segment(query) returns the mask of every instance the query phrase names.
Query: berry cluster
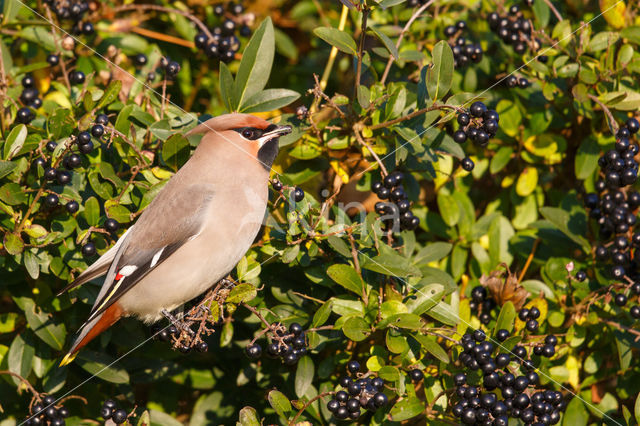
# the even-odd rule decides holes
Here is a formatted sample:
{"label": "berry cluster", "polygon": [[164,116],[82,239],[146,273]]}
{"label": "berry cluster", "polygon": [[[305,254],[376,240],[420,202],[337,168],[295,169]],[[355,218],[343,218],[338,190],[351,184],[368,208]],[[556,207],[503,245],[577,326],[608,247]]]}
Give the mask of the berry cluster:
{"label": "berry cluster", "polygon": [[43,0],[60,21],[71,21],[73,24],[71,31],[75,34],[84,34],[89,35],[94,33],[94,27],[92,23],[82,21],[83,17],[89,10],[89,3],[85,1],[61,0]]}
{"label": "berry cluster", "polygon": [[454,57],[454,64],[455,68],[463,68],[472,63],[477,63],[481,61],[483,55],[483,51],[479,43],[473,43],[461,36],[461,33],[467,29],[467,25],[466,22],[461,20],[454,25],[447,26],[444,31],[445,36],[449,37],[449,44],[452,50]]}
{"label": "berry cluster", "polygon": [[[293,365],[297,363],[300,358],[307,354],[307,340],[302,326],[297,323],[292,323],[288,329],[283,326],[275,325],[275,335],[273,341],[267,346],[266,353],[271,358],[281,358],[284,363],[288,365]],[[262,347],[258,344],[254,342],[245,348],[247,356],[251,359],[257,359],[261,357],[262,353]]]}
{"label": "berry cluster", "polygon": [[529,87],[530,83],[527,79],[522,77],[518,77],[514,75],[509,75],[505,80],[505,84],[506,84],[508,88],[513,88],[518,87],[524,89]]}
{"label": "berry cluster", "polygon": [[388,229],[398,229],[398,224],[400,229],[414,231],[419,225],[420,219],[413,214],[410,209],[411,205],[407,195],[401,183],[404,178],[403,173],[397,171],[387,175],[382,181],[373,182],[371,189],[381,200],[390,200],[386,202],[379,202],[375,204],[375,210],[382,218]]}
{"label": "berry cluster", "polygon": [[[481,370],[483,375],[482,385],[475,386],[470,384],[470,378],[463,372],[456,374],[453,379],[456,387],[455,392],[459,399],[452,409],[454,416],[458,417],[463,424],[486,424],[500,426],[507,426],[510,418],[522,420],[526,424],[539,424],[546,425],[557,424],[560,419],[560,412],[566,408],[566,404],[561,393],[553,390],[538,390],[532,389],[540,382],[532,362],[523,358],[528,354],[523,346],[515,346],[510,354],[498,351],[494,356],[494,345],[486,340],[486,334],[481,330],[476,330],[471,334],[462,335],[461,343],[463,350],[458,359],[463,365],[472,370]],[[509,338],[509,331],[502,329],[497,332],[496,337],[500,342]],[[501,393],[490,392],[498,388]],[[523,373],[517,376],[519,370]]]}
{"label": "berry cluster", "polygon": [[518,312],[518,316],[521,321],[525,322],[525,326],[526,330],[532,333],[537,332],[539,325],[537,319],[540,317],[541,313],[537,307],[534,306],[530,308],[523,308]]}
{"label": "berry cluster", "polygon": [[[499,127],[499,114],[494,110],[488,109],[483,102],[477,101],[472,103],[468,111],[459,113],[457,117],[457,121],[460,127],[453,135],[454,141],[460,144],[464,143],[468,138],[480,147],[485,147],[488,143],[491,137],[495,136]],[[475,165],[469,157],[465,157],[461,162],[462,168],[467,171],[472,171]]]}
{"label": "berry cluster", "polygon": [[127,421],[128,415],[126,411],[118,408],[116,403],[113,400],[109,399],[103,403],[101,411],[101,417],[107,420],[111,420],[117,425],[125,423]]}
{"label": "berry cluster", "polygon": [[343,420],[348,418],[355,420],[361,416],[361,409],[368,410],[374,412],[388,403],[388,397],[383,393],[384,387],[384,380],[378,377],[372,378],[360,373],[360,364],[356,361],[350,361],[347,365],[347,370],[354,378],[346,376],[340,380],[340,384],[343,389],[335,393],[334,398],[327,403],[327,408],[333,415],[337,419]]}
{"label": "berry cluster", "polygon": [[469,302],[469,306],[472,313],[475,313],[482,324],[487,325],[491,320],[491,311],[496,307],[496,303],[494,299],[488,296],[486,288],[480,285],[475,287],[474,287],[471,293],[471,301]]}
{"label": "berry cluster", "polygon": [[[175,325],[171,325],[166,327],[157,326],[153,327],[152,331],[154,335],[161,341],[168,342],[176,342],[179,340],[181,333]],[[194,345],[195,349],[199,352],[204,353],[208,351],[208,344],[202,340]],[[176,348],[181,352],[185,354],[191,352],[192,346],[183,342],[179,343]]]}
{"label": "berry cluster", "polygon": [[[289,196],[291,202],[300,202],[304,199],[305,193],[301,188],[297,187],[292,187]],[[277,178],[271,179],[272,188],[277,192],[281,193],[285,187]]]}
{"label": "berry cluster", "polygon": [[502,41],[506,44],[511,45],[516,53],[521,54],[526,53],[527,47],[531,47],[532,52],[540,48],[540,40],[532,40],[532,26],[530,21],[522,16],[519,6],[512,5],[505,16],[501,16],[496,12],[491,13],[488,17],[488,23],[491,30],[495,32]]}
{"label": "berry cluster", "polygon": [[16,121],[19,123],[28,124],[36,117],[31,109],[39,109],[42,105],[42,101],[39,97],[39,92],[35,85],[35,79],[30,75],[25,75],[21,81],[23,90],[20,96],[20,99],[24,106],[17,111]]}
{"label": "berry cluster", "polygon": [[550,358],[554,356],[555,352],[555,348],[558,342],[557,336],[552,335],[545,336],[544,344],[538,345],[533,348],[533,353],[538,356]]}
{"label": "berry cluster", "polygon": [[[163,57],[160,61],[160,66],[157,70],[163,73],[166,79],[173,80],[177,75],[181,69],[180,64],[176,61],[171,60],[169,57]],[[154,78],[147,77],[151,80]]]}
{"label": "berry cluster", "polygon": [[26,426],[37,426],[41,425],[56,426],[64,426],[66,423],[64,419],[68,417],[70,413],[68,409],[62,406],[62,404],[54,405],[56,400],[53,396],[48,395],[42,398],[41,402],[35,404],[31,407],[30,414],[22,424]]}
{"label": "berry cluster", "polygon": [[[240,3],[229,2],[226,7],[222,4],[218,4],[214,6],[214,13],[222,20],[219,26],[214,27],[211,31],[212,38],[210,38],[203,32],[199,32],[195,37],[194,42],[197,48],[203,51],[208,58],[222,61],[227,63],[233,60],[240,47],[239,36],[247,37],[251,35],[251,30],[247,23],[247,19],[242,16],[244,12],[244,8]],[[238,31],[238,36],[234,34]]]}
{"label": "berry cluster", "polygon": [[611,260],[613,264],[611,273],[615,279],[621,279],[626,275],[634,278],[638,273],[638,259],[633,255],[632,248],[640,246],[640,233],[627,236],[636,223],[637,217],[635,213],[640,204],[640,193],[633,191],[626,191],[625,187],[633,184],[637,181],[638,165],[634,158],[639,151],[638,145],[630,142],[629,137],[640,130],[640,124],[637,119],[631,118],[617,131],[615,148],[608,151],[601,156],[598,161],[601,168],[601,174],[604,178],[597,181],[595,185],[597,193],[589,193],[585,195],[584,201],[585,207],[590,211],[590,216],[598,222],[600,239],[605,241],[614,238],[610,245],[606,243],[595,248],[595,255],[598,260],[604,262]]}
{"label": "berry cluster", "polygon": [[[108,116],[104,114],[98,114],[95,119],[94,123],[88,131],[82,131],[78,133],[73,144],[67,148],[61,162],[54,164],[50,164],[47,159],[38,156],[33,164],[34,169],[42,168],[45,181],[63,186],[69,184],[72,179],[72,170],[82,165],[82,158],[80,154],[89,154],[94,148],[92,138],[100,139],[105,133],[105,126],[109,124]],[[43,200],[45,206],[51,209],[56,208],[60,202],[59,195],[50,189]],[[115,219],[107,218],[103,225],[106,230],[111,233],[115,233],[119,228],[119,224]],[[78,212],[80,207],[79,203],[74,200],[70,200],[65,203],[65,208],[69,214],[74,214]],[[87,242],[82,248],[82,252],[84,256],[93,256],[96,252],[95,245],[91,242]],[[55,151],[58,145],[53,141],[48,141],[45,146],[45,150],[51,153]],[[77,148],[77,152],[72,152],[73,148]]]}

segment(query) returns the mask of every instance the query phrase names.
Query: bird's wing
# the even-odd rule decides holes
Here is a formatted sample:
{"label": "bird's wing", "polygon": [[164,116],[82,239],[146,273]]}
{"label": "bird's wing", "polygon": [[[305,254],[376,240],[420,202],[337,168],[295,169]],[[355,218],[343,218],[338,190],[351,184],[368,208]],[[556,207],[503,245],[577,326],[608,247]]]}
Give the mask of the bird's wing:
{"label": "bird's wing", "polygon": [[112,247],[95,262],[84,271],[73,281],[64,288],[58,292],[57,296],[58,296],[93,279],[101,276],[107,273],[114,259],[117,252],[128,235],[133,228],[133,225],[121,236],[113,247]]}
{"label": "bird's wing", "polygon": [[197,184],[179,188],[165,188],[148,207],[135,225],[135,229],[128,235],[114,255],[105,280],[86,323],[90,322],[101,314],[144,277],[183,245],[198,235],[205,221],[207,208],[215,199],[212,185]]}

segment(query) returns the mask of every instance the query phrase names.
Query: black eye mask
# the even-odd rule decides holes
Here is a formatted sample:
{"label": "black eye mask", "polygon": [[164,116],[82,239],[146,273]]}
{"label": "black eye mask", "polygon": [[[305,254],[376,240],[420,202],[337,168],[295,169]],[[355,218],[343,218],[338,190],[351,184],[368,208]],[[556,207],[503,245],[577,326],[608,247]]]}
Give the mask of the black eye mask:
{"label": "black eye mask", "polygon": [[260,129],[252,127],[241,127],[243,128],[239,128],[231,129],[237,132],[241,135],[246,139],[251,140],[256,140],[260,138],[265,132],[265,130]]}

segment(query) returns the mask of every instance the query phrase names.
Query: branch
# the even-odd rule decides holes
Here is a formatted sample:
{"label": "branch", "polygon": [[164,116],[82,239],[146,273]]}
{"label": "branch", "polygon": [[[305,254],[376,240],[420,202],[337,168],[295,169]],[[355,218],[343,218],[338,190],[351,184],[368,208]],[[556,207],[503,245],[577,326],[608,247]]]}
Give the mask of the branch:
{"label": "branch", "polygon": [[563,19],[562,15],[558,11],[550,0],[543,0],[547,5],[553,12],[556,17],[559,21],[562,21]]}
{"label": "branch", "polygon": [[[405,34],[413,22],[435,1],[433,0],[429,0],[429,1],[416,10],[411,17],[407,22],[401,32],[397,42],[396,43],[396,49],[399,49]],[[391,54],[386,65],[384,72],[380,81],[380,84],[384,85],[389,73],[392,64],[395,58]]]}
{"label": "branch", "polygon": [[615,119],[612,114],[608,107],[601,102],[596,96],[590,94],[586,95],[592,100],[598,104],[605,113],[607,117],[609,122],[609,126],[613,134],[616,135],[618,131],[619,127],[615,120]]}
{"label": "branch", "polygon": [[369,11],[365,3],[362,13],[363,13],[362,18],[361,32],[358,51],[357,58],[358,58],[357,63],[355,85],[354,89],[355,91],[354,98],[357,94],[357,89],[360,84],[361,71],[364,47],[364,43],[366,34],[366,30]]}
{"label": "branch", "polygon": [[305,410],[314,402],[318,400],[327,396],[335,394],[335,392],[333,391],[329,391],[320,394],[310,400],[303,406],[289,423],[289,426],[294,426],[296,421]]}
{"label": "branch", "polygon": [[15,373],[8,370],[0,370],[0,375],[4,374],[13,376],[14,377],[18,379],[25,384],[29,390],[39,402],[40,400],[40,395],[30,383],[30,382],[18,374]]}
{"label": "branch", "polygon": [[[64,79],[66,84],[69,91],[70,97],[72,91],[70,82],[68,76],[64,59],[64,55],[62,54],[62,50],[57,34],[56,27],[53,23],[51,26],[52,35],[59,59],[59,61]],[[48,21],[51,23],[53,22],[51,11],[48,5],[45,4],[45,7],[47,14]]]}
{"label": "branch", "polygon": [[409,120],[423,114],[434,110],[443,109],[449,109],[460,112],[464,112],[462,108],[453,106],[445,105],[434,104],[432,105],[415,111],[404,116],[371,126],[369,127],[372,131],[388,127],[395,124],[405,121]]}
{"label": "branch", "polygon": [[365,146],[370,153],[374,158],[380,167],[383,175],[383,177],[388,176],[388,172],[382,161],[378,155],[374,151],[371,147],[364,139],[360,134],[359,130],[362,125],[357,124],[353,126],[354,133],[358,142],[362,145]]}
{"label": "branch", "polygon": [[153,10],[168,13],[173,13],[181,15],[185,17],[196,24],[201,31],[206,35],[208,39],[213,39],[213,36],[205,24],[199,19],[191,13],[179,10],[151,4],[131,4],[119,6],[113,9],[113,13],[118,13],[123,11],[134,10]]}

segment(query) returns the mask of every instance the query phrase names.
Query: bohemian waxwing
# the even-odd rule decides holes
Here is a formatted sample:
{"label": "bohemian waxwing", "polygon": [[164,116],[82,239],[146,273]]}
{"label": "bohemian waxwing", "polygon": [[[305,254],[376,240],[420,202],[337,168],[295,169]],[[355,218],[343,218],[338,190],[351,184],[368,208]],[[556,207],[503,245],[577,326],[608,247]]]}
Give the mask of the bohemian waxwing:
{"label": "bohemian waxwing", "polygon": [[73,345],[60,365],[65,365],[73,360],[77,351],[123,316],[135,316],[147,323],[153,323],[162,318],[162,312],[169,312],[203,293],[231,271],[250,247],[261,227],[266,211],[270,167],[277,154],[279,137],[292,131],[290,126],[278,126],[251,115],[233,113],[213,118],[199,125],[186,135],[203,134],[201,142],[188,162],[172,177],[140,216],[136,223],[125,232],[115,245],[64,289],[61,293],[106,274],[106,278],[86,322],[81,326]]}

